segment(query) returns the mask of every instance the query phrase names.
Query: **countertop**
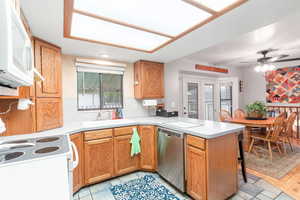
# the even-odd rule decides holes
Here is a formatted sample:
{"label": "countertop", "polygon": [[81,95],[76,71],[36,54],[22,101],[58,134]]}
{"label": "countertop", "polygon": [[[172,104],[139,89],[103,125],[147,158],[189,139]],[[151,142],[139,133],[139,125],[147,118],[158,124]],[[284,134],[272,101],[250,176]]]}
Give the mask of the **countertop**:
{"label": "countertop", "polygon": [[[189,119],[185,118],[173,117],[169,118],[159,117],[144,117],[142,118],[134,118],[115,120],[106,120],[96,121],[78,122],[69,124],[65,124],[63,127],[40,132],[32,134],[19,135],[3,137],[0,137],[0,141],[7,140],[21,139],[28,138],[44,136],[58,135],[65,134],[72,134],[84,131],[101,129],[121,127],[125,126],[144,125],[152,125],[174,130],[183,134],[188,134],[208,139],[219,137],[230,133],[243,131],[244,126],[242,125],[220,122],[204,120]],[[185,126],[187,122],[190,126]]]}

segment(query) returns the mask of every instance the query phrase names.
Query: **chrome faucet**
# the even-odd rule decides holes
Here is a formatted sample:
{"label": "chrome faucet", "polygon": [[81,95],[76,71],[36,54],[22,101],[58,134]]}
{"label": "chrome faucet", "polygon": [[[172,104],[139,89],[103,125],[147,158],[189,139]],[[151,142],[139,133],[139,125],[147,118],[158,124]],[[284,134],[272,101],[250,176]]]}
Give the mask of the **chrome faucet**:
{"label": "chrome faucet", "polygon": [[99,111],[96,117],[96,121],[98,121],[102,119],[101,111]]}

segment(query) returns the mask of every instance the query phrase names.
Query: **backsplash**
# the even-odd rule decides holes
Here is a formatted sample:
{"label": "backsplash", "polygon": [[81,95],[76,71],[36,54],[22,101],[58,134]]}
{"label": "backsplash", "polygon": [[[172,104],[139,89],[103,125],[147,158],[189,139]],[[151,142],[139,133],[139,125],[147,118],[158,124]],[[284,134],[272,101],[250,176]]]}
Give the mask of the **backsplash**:
{"label": "backsplash", "polygon": [[[96,120],[99,111],[79,111],[77,109],[77,99],[75,98],[64,98],[63,101],[63,106],[64,124],[66,124],[83,121],[91,121]],[[140,117],[144,117],[148,116],[153,112],[149,112],[147,108],[143,107],[141,101],[134,98],[124,98],[124,109],[123,107],[124,118]],[[111,114],[107,113],[112,111],[111,110],[102,110],[100,111],[101,113],[102,119],[109,118]]]}

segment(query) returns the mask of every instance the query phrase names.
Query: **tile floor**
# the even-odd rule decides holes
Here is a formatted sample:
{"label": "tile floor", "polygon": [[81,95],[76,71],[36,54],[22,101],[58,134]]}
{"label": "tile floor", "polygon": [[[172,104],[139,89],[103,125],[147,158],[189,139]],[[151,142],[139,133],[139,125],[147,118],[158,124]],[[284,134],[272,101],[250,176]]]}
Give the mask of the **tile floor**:
{"label": "tile floor", "polygon": [[[74,200],[115,200],[109,188],[112,186],[119,184],[124,183],[131,180],[139,178],[147,174],[151,174],[163,185],[167,188],[181,200],[190,200],[191,198],[186,195],[179,192],[158,176],[160,175],[153,173],[141,172],[138,172],[120,177],[87,187],[84,188],[77,192],[73,197]],[[268,183],[262,179],[253,175],[248,174],[248,182],[246,185],[243,181],[241,176],[239,176],[240,189],[236,195],[230,198],[232,200],[295,200],[290,197],[279,189]]]}

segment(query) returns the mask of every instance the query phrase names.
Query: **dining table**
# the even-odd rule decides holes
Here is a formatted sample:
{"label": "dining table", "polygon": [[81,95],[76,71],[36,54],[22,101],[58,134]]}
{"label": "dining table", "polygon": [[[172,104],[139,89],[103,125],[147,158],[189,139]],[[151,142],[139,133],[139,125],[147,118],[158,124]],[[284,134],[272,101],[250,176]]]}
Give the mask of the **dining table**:
{"label": "dining table", "polygon": [[265,128],[266,130],[266,136],[270,135],[271,133],[271,127],[273,126],[275,119],[274,117],[268,117],[270,118],[262,119],[255,119],[239,118],[235,118],[226,120],[226,122],[240,124],[245,126],[245,129],[243,133],[244,137],[243,136],[244,143],[243,141],[244,150],[248,152],[250,146],[251,140],[250,135],[251,137],[251,129],[255,128],[253,127],[260,128]]}

